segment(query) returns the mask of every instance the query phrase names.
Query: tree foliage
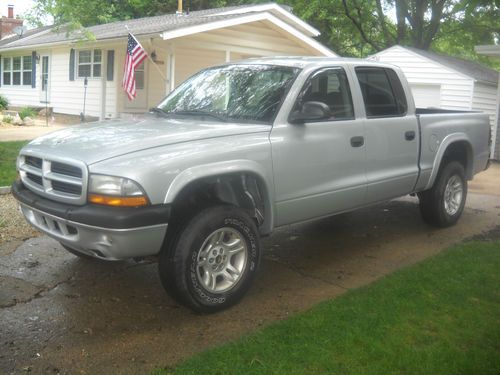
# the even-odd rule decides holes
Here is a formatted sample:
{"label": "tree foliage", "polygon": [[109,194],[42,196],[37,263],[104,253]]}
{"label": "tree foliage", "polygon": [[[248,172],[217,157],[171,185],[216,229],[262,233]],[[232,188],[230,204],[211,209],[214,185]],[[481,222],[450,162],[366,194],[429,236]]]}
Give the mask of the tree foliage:
{"label": "tree foliage", "polygon": [[[411,46],[427,50],[431,49],[457,56],[475,59],[479,58],[474,51],[474,45],[483,44],[493,44],[500,36],[500,14],[498,4],[500,0],[277,0],[277,2],[291,5],[297,15],[313,25],[321,31],[320,41],[327,45],[340,55],[363,57],[397,44]],[[34,9],[26,16],[31,23],[39,23],[48,14],[52,16],[56,24],[68,24],[75,28],[115,21],[175,12],[177,5],[177,0],[37,0]],[[265,0],[184,0],[184,7],[196,10],[243,4],[269,2]],[[483,57],[482,60],[491,63],[488,59]]]}

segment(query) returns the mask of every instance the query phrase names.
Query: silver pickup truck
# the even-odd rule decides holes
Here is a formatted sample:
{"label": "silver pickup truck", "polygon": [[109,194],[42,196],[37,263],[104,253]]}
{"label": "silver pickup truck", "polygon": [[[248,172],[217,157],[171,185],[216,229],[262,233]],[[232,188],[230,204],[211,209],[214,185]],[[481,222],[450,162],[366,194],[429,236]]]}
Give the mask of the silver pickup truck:
{"label": "silver pickup truck", "polygon": [[19,177],[11,188],[28,222],[61,243],[65,249],[81,257],[113,260],[158,255],[161,280],[166,291],[179,302],[199,312],[214,312],[236,303],[247,291],[255,277],[261,256],[259,237],[271,233],[274,228],[292,223],[333,215],[409,194],[418,194],[422,216],[430,224],[442,227],[453,225],[462,214],[467,194],[467,180],[488,167],[490,134],[488,116],[480,113],[415,108],[409,86],[401,71],[394,66],[362,60],[322,58],[262,58],[205,69],[187,80],[148,113],[137,118],[105,121],[68,128],[36,139],[22,149],[17,162]]}

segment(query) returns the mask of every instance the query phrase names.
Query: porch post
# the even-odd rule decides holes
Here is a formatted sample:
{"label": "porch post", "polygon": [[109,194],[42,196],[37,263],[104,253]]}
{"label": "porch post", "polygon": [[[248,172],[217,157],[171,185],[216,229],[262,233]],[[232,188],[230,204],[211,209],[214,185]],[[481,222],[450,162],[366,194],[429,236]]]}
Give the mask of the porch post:
{"label": "porch post", "polygon": [[107,50],[102,49],[101,52],[101,109],[100,120],[104,120],[106,116],[106,99],[107,79],[106,75],[107,69]]}
{"label": "porch post", "polygon": [[167,51],[166,73],[167,80],[165,83],[165,93],[168,94],[174,89],[175,85],[175,51],[172,45],[167,46]]}

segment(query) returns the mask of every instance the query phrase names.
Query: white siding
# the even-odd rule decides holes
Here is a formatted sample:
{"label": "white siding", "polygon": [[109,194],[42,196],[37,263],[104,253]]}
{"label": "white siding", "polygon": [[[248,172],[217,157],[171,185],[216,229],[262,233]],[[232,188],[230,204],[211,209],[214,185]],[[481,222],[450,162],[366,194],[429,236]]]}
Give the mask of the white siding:
{"label": "white siding", "polygon": [[175,85],[176,87],[192,75],[202,69],[224,63],[226,58],[225,51],[213,51],[205,49],[195,49],[177,48],[175,52]]}
{"label": "white siding", "polygon": [[[39,90],[41,80],[40,79],[41,62],[36,65],[36,87],[32,89],[31,85],[25,86],[3,85],[3,64],[2,67],[2,84],[0,88],[0,94],[7,97],[10,105],[15,107],[32,106],[37,107],[41,106]],[[4,58],[20,56],[31,56],[31,50],[18,53],[3,53],[1,57]]]}
{"label": "white siding", "polygon": [[410,84],[410,88],[412,92],[416,107],[421,108],[434,107],[439,106],[441,99],[441,85],[419,84]]}
{"label": "white siding", "polygon": [[[69,81],[69,70],[70,48],[52,49],[50,80],[51,85],[50,90],[50,104],[56,112],[77,115],[83,111],[84,93],[84,78],[76,78],[76,68],[75,71],[75,81]],[[85,114],[91,116],[100,116],[101,112],[101,78],[89,78],[86,95]]]}
{"label": "white siding", "polygon": [[392,64],[401,68],[407,78],[410,85],[421,84],[437,84],[441,86],[441,99],[439,104],[435,105],[447,109],[457,109],[470,110],[473,86],[473,81],[472,79],[432,61],[402,47],[396,46],[381,52],[375,55],[378,61]]}
{"label": "white siding", "polygon": [[476,82],[474,86],[474,92],[472,100],[472,110],[476,110],[484,112],[488,114],[490,118],[490,123],[493,128],[496,124],[497,100],[497,87]]}

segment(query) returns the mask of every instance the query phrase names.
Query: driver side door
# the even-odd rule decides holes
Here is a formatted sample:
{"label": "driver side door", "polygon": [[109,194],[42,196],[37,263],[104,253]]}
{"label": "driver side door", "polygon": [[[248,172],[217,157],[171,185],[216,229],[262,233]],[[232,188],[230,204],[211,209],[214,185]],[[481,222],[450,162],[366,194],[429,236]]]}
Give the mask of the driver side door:
{"label": "driver side door", "polygon": [[276,204],[276,225],[282,225],[328,215],[348,210],[363,205],[366,186],[364,132],[363,122],[355,119],[354,110],[348,75],[342,67],[333,67],[315,71],[310,75],[297,98],[293,111],[300,110],[303,103],[312,101],[325,103],[330,108],[331,116],[322,120],[306,121],[302,124],[274,124],[271,134]]}

